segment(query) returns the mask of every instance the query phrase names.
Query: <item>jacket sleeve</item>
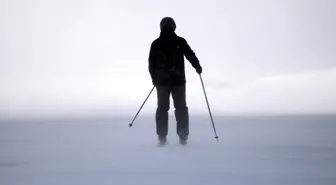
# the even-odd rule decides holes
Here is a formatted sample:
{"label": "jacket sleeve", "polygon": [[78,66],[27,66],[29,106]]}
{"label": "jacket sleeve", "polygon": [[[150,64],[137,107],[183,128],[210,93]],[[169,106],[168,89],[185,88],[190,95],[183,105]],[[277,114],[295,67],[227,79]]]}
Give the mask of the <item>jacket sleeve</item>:
{"label": "jacket sleeve", "polygon": [[155,80],[155,71],[154,73],[155,67],[155,63],[154,48],[154,43],[152,43],[150,47],[150,49],[148,61],[148,68],[151,78],[154,83]]}
{"label": "jacket sleeve", "polygon": [[182,38],[183,48],[184,56],[185,54],[186,58],[196,70],[200,68],[201,68],[201,66],[199,60],[196,55],[187,42],[184,38]]}

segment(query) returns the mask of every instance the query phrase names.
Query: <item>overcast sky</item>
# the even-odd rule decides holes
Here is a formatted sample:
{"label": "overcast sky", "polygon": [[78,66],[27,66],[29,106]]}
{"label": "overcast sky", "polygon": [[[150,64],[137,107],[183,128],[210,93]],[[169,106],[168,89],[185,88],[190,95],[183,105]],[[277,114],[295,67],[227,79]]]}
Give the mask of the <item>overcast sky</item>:
{"label": "overcast sky", "polygon": [[[172,16],[177,22],[177,34],[185,38],[199,58],[204,71],[203,76],[210,103],[215,114],[296,113],[336,113],[336,0],[256,0],[252,1],[236,0],[229,1],[197,0],[180,1],[128,0],[0,0],[0,111],[3,116],[16,116],[20,114],[33,114],[86,113],[90,114],[121,113],[133,116],[151,89],[151,82],[148,71],[148,57],[150,44],[159,34],[159,21],[165,16]],[[198,75],[186,60],[188,105],[191,113],[207,113],[207,109]],[[155,111],[156,95],[153,94],[144,108],[143,112],[151,113]]]}

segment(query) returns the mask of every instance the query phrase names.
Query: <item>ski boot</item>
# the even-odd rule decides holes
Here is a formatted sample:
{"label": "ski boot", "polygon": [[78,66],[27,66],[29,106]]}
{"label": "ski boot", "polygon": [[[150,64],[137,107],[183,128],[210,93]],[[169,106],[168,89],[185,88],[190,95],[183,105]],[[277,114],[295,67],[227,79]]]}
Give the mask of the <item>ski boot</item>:
{"label": "ski boot", "polygon": [[162,146],[167,144],[167,140],[166,136],[158,136],[159,144],[160,145]]}
{"label": "ski boot", "polygon": [[189,138],[185,135],[180,135],[179,138],[179,143],[182,145],[186,145],[187,143],[187,139]]}

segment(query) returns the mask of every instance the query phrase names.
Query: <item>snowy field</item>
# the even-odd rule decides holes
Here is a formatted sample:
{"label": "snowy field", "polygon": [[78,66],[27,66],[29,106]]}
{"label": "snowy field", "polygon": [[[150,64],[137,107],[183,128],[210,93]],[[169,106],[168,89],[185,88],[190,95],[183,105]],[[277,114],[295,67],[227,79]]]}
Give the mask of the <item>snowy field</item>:
{"label": "snowy field", "polygon": [[169,144],[165,147],[157,147],[154,122],[152,118],[145,118],[140,115],[131,129],[127,125],[132,118],[96,120],[68,121],[54,121],[40,122],[36,121],[8,122],[2,121],[0,125],[0,185],[189,185],[319,185],[336,185],[336,117],[281,117],[247,118],[223,118],[215,117],[215,122],[219,138],[219,143],[214,139],[214,135],[209,117],[191,117],[191,133],[188,146],[179,146],[175,131],[175,120],[170,120]]}

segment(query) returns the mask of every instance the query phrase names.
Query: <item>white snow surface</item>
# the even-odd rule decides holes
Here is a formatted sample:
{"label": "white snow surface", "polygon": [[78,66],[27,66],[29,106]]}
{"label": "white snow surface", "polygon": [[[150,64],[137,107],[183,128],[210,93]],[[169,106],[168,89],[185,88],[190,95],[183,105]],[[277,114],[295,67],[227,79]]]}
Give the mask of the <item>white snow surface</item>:
{"label": "white snow surface", "polygon": [[179,145],[175,130],[175,122],[171,118],[168,138],[169,144],[164,147],[157,147],[154,118],[146,118],[139,116],[131,129],[128,125],[131,118],[95,119],[78,121],[31,121],[9,122],[1,121],[0,126],[0,185],[189,185],[332,185],[336,185],[336,117],[281,117],[227,118],[215,117],[215,123],[219,138],[219,143],[215,140],[212,126],[209,117],[190,117],[190,134],[188,147]]}

